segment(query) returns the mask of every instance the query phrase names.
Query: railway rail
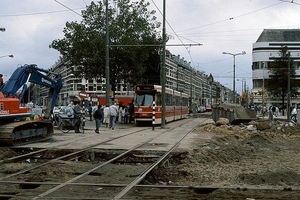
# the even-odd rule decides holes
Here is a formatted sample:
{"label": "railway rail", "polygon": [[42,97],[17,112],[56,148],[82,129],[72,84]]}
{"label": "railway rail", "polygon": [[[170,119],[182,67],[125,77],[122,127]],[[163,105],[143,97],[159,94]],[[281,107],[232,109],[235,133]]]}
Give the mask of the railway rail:
{"label": "railway rail", "polygon": [[[150,132],[148,128],[142,127],[123,130],[124,133],[119,136],[108,138],[98,142],[95,142],[80,149],[65,150],[65,154],[50,158],[46,156],[50,151],[54,156],[56,150],[61,150],[62,147],[71,146],[77,144],[78,140],[69,141],[68,144],[64,143],[55,145],[49,148],[41,149],[18,156],[6,159],[0,161],[0,165],[12,165],[13,167],[14,162],[22,163],[29,159],[38,161],[30,163],[21,169],[12,171],[0,176],[0,191],[5,191],[0,193],[0,198],[5,199],[23,198],[34,199],[118,199],[127,198],[126,195],[135,187],[142,187],[138,185],[153,169],[162,164],[189,135],[200,123],[205,123],[207,119],[199,120],[196,124],[194,119],[187,119],[170,123],[170,128]],[[53,166],[57,171],[61,166],[67,171],[71,171],[68,176],[56,176],[54,180],[33,181],[28,179],[29,174],[37,179],[39,175],[53,171]],[[125,149],[118,149],[110,150],[104,149],[101,147],[110,146],[114,143],[118,144],[118,141],[130,141],[131,144]],[[171,144],[167,145],[165,144],[171,137],[175,137]],[[87,162],[78,162],[88,154]],[[85,139],[89,138],[93,140],[94,134],[86,135]],[[78,164],[83,166],[73,171],[72,168]],[[151,151],[145,149],[151,145]],[[132,138],[139,138],[137,141]]]}

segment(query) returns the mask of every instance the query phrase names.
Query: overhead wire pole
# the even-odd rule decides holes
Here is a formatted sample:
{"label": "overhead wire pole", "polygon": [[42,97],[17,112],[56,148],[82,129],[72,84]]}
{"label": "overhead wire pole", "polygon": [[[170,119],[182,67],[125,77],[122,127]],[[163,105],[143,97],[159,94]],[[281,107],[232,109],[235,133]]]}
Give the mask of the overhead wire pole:
{"label": "overhead wire pole", "polygon": [[166,6],[166,0],[163,0],[163,30],[162,34],[163,38],[162,45],[162,63],[161,76],[162,82],[161,80],[162,86],[162,111],[161,124],[161,128],[165,128],[166,107],[166,96],[165,92],[166,90],[165,86],[166,78],[165,70],[166,72],[165,65],[165,60],[166,42]]}
{"label": "overhead wire pole", "polygon": [[106,0],[106,64],[105,71],[106,87],[106,104],[110,103],[109,102],[110,84],[109,86],[110,81],[109,66],[109,32],[108,15],[108,0]]}
{"label": "overhead wire pole", "polygon": [[290,119],[290,111],[291,113],[290,106],[290,51],[288,54],[288,79],[287,94],[287,120],[289,123]]}

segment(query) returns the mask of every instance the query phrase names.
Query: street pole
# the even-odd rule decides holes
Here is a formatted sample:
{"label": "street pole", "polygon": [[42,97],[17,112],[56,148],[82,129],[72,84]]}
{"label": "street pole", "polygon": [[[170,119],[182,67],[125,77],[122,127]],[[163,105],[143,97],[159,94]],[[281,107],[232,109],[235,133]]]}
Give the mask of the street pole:
{"label": "street pole", "polygon": [[176,89],[178,92],[178,69],[179,71],[178,67],[179,68],[177,64],[177,72],[176,76],[177,76]]}
{"label": "street pole", "polygon": [[166,90],[165,86],[166,78],[165,59],[166,43],[166,7],[166,0],[164,0],[163,3],[163,33],[162,49],[163,47],[162,54],[162,63],[161,76],[162,82],[161,80],[162,86],[162,111],[161,124],[161,128],[165,128],[165,124],[166,110],[166,96],[165,92]]}
{"label": "street pole", "polygon": [[232,100],[233,98],[233,103],[236,103],[235,92],[235,59],[236,55],[234,53],[233,55],[234,59],[233,72],[233,95]]}
{"label": "street pole", "polygon": [[287,96],[287,120],[289,123],[290,119],[290,54],[289,52],[288,63],[288,81]]}
{"label": "street pole", "polygon": [[236,53],[236,54],[225,52],[223,52],[223,54],[227,54],[232,55],[234,59],[233,72],[233,89],[232,102],[235,103],[236,103],[235,94],[235,69],[236,71],[235,67],[236,69],[235,62],[235,57],[239,55],[245,55],[246,53],[247,52],[243,51],[240,53]]}
{"label": "street pole", "polygon": [[192,99],[192,95],[193,97],[192,92],[192,72],[193,74],[192,69],[190,66],[190,71],[191,69],[190,74],[190,109],[193,113],[193,109],[192,102],[193,104]]}
{"label": "street pole", "polygon": [[108,15],[108,0],[106,0],[106,64],[105,71],[106,87],[106,104],[109,104],[109,99],[110,89],[109,85],[110,87],[110,78],[109,69],[110,71],[109,66],[109,32]]}

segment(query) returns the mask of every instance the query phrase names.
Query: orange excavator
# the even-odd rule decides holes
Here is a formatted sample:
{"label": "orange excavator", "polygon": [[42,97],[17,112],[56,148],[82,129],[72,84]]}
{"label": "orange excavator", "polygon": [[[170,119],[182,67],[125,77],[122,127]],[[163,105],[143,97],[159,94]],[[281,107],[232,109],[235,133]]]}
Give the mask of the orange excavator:
{"label": "orange excavator", "polygon": [[[54,107],[57,103],[59,98],[59,93],[62,86],[62,80],[60,75],[44,69],[38,68],[35,64],[25,65],[17,68],[13,73],[9,79],[0,89],[0,146],[10,146],[21,145],[51,139],[54,132],[54,128],[50,118],[52,112]],[[45,86],[49,88],[48,103],[44,117],[42,119],[34,120],[28,120],[31,114],[29,108],[19,106],[24,93],[27,89],[27,84],[28,82]]]}

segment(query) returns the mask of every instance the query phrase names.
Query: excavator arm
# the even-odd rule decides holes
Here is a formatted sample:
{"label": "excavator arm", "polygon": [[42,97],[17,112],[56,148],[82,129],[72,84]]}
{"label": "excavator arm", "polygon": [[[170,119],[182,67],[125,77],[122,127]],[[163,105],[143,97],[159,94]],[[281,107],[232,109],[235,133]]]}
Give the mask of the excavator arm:
{"label": "excavator arm", "polygon": [[[8,81],[4,84],[0,90],[3,93],[4,97],[8,97],[12,96],[14,97],[18,96],[20,103],[27,86],[28,82],[48,87],[49,88],[49,92],[48,96],[50,100],[48,103],[45,114],[44,118],[49,118],[52,112],[54,107],[57,103],[59,98],[59,93],[61,89],[62,85],[62,80],[60,75],[38,67],[36,65],[32,64],[30,65],[25,65],[20,67],[16,69]],[[21,93],[17,94],[21,87],[22,89]]]}

